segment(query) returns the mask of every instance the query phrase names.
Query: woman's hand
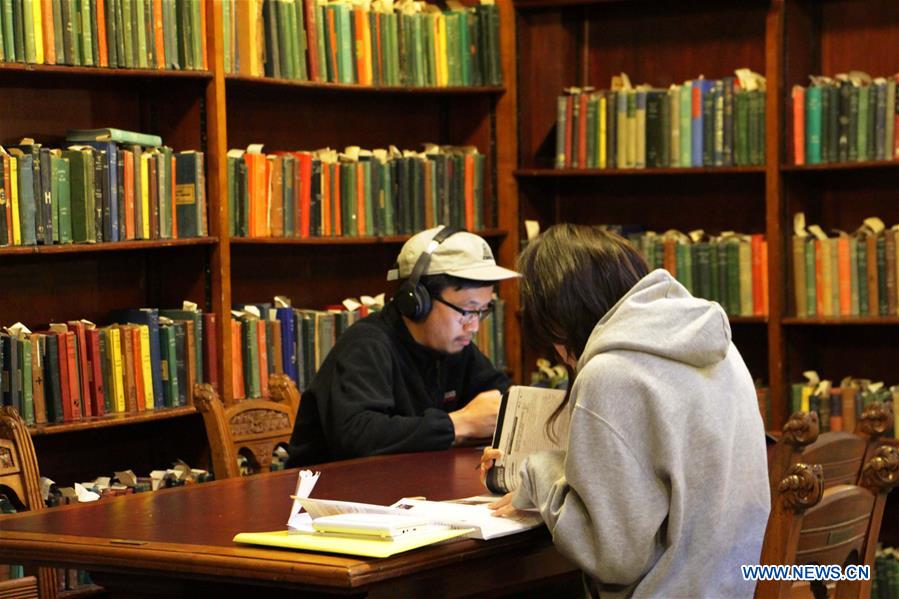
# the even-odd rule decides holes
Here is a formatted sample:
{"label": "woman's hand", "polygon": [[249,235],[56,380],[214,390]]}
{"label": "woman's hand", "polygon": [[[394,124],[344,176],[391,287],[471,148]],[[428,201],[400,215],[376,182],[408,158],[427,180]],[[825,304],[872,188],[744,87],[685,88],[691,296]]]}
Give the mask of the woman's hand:
{"label": "woman's hand", "polygon": [[484,449],[479,466],[479,475],[481,483],[486,486],[487,471],[494,466],[494,461],[501,458],[503,454],[501,450],[490,447]]}
{"label": "woman's hand", "polygon": [[520,511],[512,505],[512,500],[515,492],[511,492],[506,494],[494,503],[488,504],[488,508],[494,510],[492,515],[498,517],[510,517],[514,518],[520,516]]}

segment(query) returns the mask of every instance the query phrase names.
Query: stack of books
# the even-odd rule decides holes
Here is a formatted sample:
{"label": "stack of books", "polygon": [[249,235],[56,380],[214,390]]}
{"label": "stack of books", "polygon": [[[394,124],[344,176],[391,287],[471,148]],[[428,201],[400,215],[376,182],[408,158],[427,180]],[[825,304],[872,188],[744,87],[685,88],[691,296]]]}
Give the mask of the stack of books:
{"label": "stack of books", "polygon": [[222,12],[225,36],[223,47],[226,72],[247,75],[361,85],[434,87],[459,86],[497,86],[503,84],[499,50],[499,17],[496,5],[485,1],[472,8],[457,2],[447,2],[447,11],[427,2],[379,0],[364,3],[344,0],[225,0],[217,4]]}
{"label": "stack of books", "polygon": [[874,78],[861,71],[852,71],[832,76],[811,76],[812,84],[806,87],[797,85],[792,88],[792,118],[787,120],[792,129],[787,138],[793,164],[798,165],[899,159],[899,98],[897,88],[899,74]]}
{"label": "stack of books", "polygon": [[175,152],[164,144],[159,136],[113,129],[71,130],[68,135],[69,147],[55,150],[26,137],[19,145],[5,149],[0,146],[0,245],[20,245],[113,242],[132,240],[168,239],[205,236],[207,229],[204,154],[197,151]]}
{"label": "stack of books", "polygon": [[153,69],[181,69],[204,70],[208,68],[206,34],[206,0],[0,0],[0,62],[20,62],[36,64]]}
{"label": "stack of books", "polygon": [[657,88],[647,84],[632,87],[626,74],[613,78],[611,90],[595,90],[591,87],[566,89],[557,102],[557,118],[555,168],[608,169],[643,168],[747,166],[765,164],[765,82],[763,77],[746,69],[737,69],[737,76],[713,80],[700,77],[664,88]]}
{"label": "stack of books", "polygon": [[69,422],[116,413],[133,413],[192,404],[193,383],[205,382],[217,385],[215,334],[215,315],[197,310],[158,310],[154,308],[124,310],[113,316],[113,324],[101,327],[85,320],[50,324],[45,331],[32,332],[20,324],[5,329],[0,335],[2,404],[14,407],[29,425]]}
{"label": "stack of books", "polygon": [[438,146],[428,143],[423,152],[401,151],[395,148],[366,150],[351,146],[341,153],[331,150],[262,153],[262,145],[251,146],[247,151],[231,150],[228,154],[229,229],[233,236],[303,238],[325,236],[369,236],[409,234],[441,224],[481,230],[486,222],[485,192],[485,156],[472,146]]}
{"label": "stack of books", "polygon": [[606,226],[628,239],[643,256],[651,269],[662,268],[667,270],[695,296],[718,302],[730,316],[768,316],[768,305],[767,242],[764,235],[759,233],[747,234],[730,232],[710,236],[701,230],[692,231],[688,234],[674,230],[658,233],[637,227]]}
{"label": "stack of books", "polygon": [[793,282],[797,317],[824,316],[896,316],[899,312],[899,295],[896,283],[899,272],[899,224],[887,229],[882,220],[876,217],[867,218],[861,226],[852,233],[836,230],[829,236],[817,224],[806,227],[803,213],[797,213],[794,219],[794,235],[792,239]]}

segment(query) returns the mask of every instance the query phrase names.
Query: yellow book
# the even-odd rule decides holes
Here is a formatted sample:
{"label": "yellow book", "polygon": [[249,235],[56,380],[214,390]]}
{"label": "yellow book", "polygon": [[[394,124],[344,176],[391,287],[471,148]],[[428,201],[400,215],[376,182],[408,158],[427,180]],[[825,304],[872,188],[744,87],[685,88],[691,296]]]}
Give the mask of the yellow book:
{"label": "yellow book", "polygon": [[440,86],[449,86],[449,81],[446,24],[446,15],[442,12],[438,14],[436,22],[436,29],[437,61],[439,78],[437,84]]}
{"label": "yellow book", "polygon": [[800,410],[806,412],[810,411],[810,398],[814,391],[815,387],[812,385],[805,385],[802,389],[801,397]]}
{"label": "yellow book", "polygon": [[149,329],[147,325],[139,325],[141,362],[146,409],[151,410],[155,408],[154,401],[154,392],[151,368]]}
{"label": "yellow book", "polygon": [[113,400],[111,403],[115,412],[124,413],[125,409],[124,379],[122,355],[121,350],[121,337],[119,329],[114,327],[105,329],[107,336],[107,353],[112,376],[111,376],[113,388],[110,392],[113,393]]}
{"label": "yellow book", "polygon": [[140,206],[142,217],[142,239],[151,239],[150,231],[149,202],[150,204],[149,193],[149,161],[152,154],[146,153],[141,154],[141,206]]}
{"label": "yellow book", "polygon": [[599,101],[598,120],[599,120],[597,145],[599,158],[599,168],[607,168],[607,127],[606,123],[607,119],[607,98],[605,94],[600,94]]}
{"label": "yellow book", "polygon": [[9,201],[11,202],[12,232],[13,236],[12,245],[21,245],[21,228],[19,210],[18,177],[19,179],[17,158],[14,156],[10,156],[10,169],[11,197]]}
{"label": "yellow book", "polygon": [[249,533],[239,533],[233,538],[233,542],[288,549],[325,552],[370,557],[383,558],[399,553],[463,536],[472,529],[441,529],[411,533],[392,538],[352,536],[347,534],[280,531]]}
{"label": "yellow book", "polygon": [[[40,0],[34,0],[33,5],[32,16],[34,24],[35,54],[36,64],[44,64],[43,32],[41,2]],[[52,18],[49,24],[52,28]]]}

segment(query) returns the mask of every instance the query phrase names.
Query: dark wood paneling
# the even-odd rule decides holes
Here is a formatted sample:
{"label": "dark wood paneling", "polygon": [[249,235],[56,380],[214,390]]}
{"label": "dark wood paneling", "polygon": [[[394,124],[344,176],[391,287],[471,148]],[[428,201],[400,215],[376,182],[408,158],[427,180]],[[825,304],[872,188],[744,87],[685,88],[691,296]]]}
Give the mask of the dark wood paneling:
{"label": "dark wood paneling", "polygon": [[612,75],[626,72],[634,84],[647,83],[655,87],[664,87],[703,75],[709,80],[734,75],[734,69],[744,66],[763,74],[765,67],[765,2],[737,2],[700,1],[696,2],[655,2],[606,4],[591,6],[586,11],[589,28],[588,83],[598,88],[609,88]]}

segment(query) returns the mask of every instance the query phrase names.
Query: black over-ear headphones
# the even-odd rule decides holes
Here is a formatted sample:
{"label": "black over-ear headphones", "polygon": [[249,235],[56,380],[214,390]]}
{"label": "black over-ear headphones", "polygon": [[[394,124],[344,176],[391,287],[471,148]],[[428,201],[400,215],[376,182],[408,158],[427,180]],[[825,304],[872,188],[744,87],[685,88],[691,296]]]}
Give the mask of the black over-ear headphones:
{"label": "black over-ear headphones", "polygon": [[447,226],[440,230],[429,243],[427,247],[420,255],[409,277],[399,288],[394,298],[394,302],[401,314],[416,322],[425,320],[432,309],[432,301],[430,295],[425,286],[420,283],[421,276],[425,273],[430,262],[431,255],[442,242],[452,235],[462,230]]}

